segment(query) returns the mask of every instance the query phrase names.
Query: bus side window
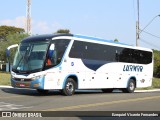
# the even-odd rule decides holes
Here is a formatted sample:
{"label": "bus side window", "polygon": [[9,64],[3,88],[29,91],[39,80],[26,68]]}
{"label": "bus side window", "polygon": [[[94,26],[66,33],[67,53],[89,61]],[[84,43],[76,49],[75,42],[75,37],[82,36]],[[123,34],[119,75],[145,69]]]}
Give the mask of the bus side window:
{"label": "bus side window", "polygon": [[54,43],[53,45],[52,43],[49,49],[48,54],[46,61],[46,65],[48,66],[49,65],[55,65],[56,63],[56,57],[57,59],[56,55],[56,51]]}

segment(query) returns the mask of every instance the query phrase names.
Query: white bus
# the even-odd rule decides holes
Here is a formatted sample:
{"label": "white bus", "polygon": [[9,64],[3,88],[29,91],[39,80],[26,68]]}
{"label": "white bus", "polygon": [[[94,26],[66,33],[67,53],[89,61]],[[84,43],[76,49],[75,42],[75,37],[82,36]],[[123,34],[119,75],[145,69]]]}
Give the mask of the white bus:
{"label": "white bus", "polygon": [[60,34],[54,35],[41,35],[28,37],[22,40],[18,47],[14,60],[12,69],[11,74],[11,83],[13,87],[22,88],[27,88],[36,89],[40,93],[46,93],[50,90],[59,90],[65,95],[70,96],[74,94],[76,89],[100,89],[104,92],[111,92],[115,89],[120,89],[124,92],[130,93],[134,92],[135,88],[142,87],[146,87],[151,86],[152,82],[153,70],[153,54],[151,49],[130,46],[128,45],[113,41],[79,35],[67,34]]}

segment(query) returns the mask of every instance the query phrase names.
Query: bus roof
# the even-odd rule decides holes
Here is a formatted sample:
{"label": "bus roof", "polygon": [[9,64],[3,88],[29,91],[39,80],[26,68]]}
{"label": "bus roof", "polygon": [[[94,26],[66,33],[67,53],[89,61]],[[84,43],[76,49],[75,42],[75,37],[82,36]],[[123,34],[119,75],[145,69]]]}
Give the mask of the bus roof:
{"label": "bus roof", "polygon": [[72,35],[76,38],[80,38],[84,39],[97,41],[100,42],[105,42],[103,43],[107,42],[105,43],[111,43],[113,45],[117,46],[126,47],[134,49],[144,50],[148,51],[153,52],[151,49],[142,47],[129,45],[124,43],[119,42],[115,42],[112,40],[108,40],[100,38],[93,37],[89,36],[77,35]]}
{"label": "bus roof", "polygon": [[110,43],[116,45],[120,45],[124,46],[123,45],[127,47],[127,46],[135,49],[138,49],[136,48],[145,50],[149,51],[153,51],[151,49],[140,47],[134,46],[119,42],[115,42],[112,40],[108,40],[100,38],[88,36],[81,35],[75,34],[48,34],[44,35],[40,35],[30,36],[26,38],[21,41],[22,43],[34,41],[50,41],[52,38],[57,37],[64,37],[62,36],[73,37],[83,39],[91,40],[94,41],[103,42]]}
{"label": "bus roof", "polygon": [[117,44],[128,45],[123,43],[117,42],[112,41],[114,40],[108,40],[100,38],[93,37],[81,35],[71,34],[47,34],[45,35],[40,35],[30,36],[22,40],[24,41],[21,42],[27,42],[36,40],[34,41],[38,40],[36,41],[46,41],[44,40],[48,41],[48,39],[52,39],[53,37],[68,36],[79,38],[91,40],[97,41],[106,42]]}
{"label": "bus roof", "polygon": [[67,36],[74,36],[71,34],[46,34],[44,35],[38,35],[26,37],[26,38],[22,40],[22,43],[33,41],[47,41],[53,38],[54,37]]}
{"label": "bus roof", "polygon": [[103,42],[111,43],[124,45],[131,46],[129,45],[124,43],[116,42],[112,41],[114,40],[108,40],[100,38],[93,37],[89,36],[77,35],[73,35],[74,37],[86,39],[98,41]]}

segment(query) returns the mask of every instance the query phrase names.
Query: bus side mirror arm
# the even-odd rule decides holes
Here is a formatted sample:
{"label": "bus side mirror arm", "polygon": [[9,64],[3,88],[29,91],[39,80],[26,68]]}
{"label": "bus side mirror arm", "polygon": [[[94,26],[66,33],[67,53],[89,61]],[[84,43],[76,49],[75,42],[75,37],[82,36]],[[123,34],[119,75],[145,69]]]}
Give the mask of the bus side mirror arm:
{"label": "bus side mirror arm", "polygon": [[9,57],[10,55],[10,49],[13,48],[20,46],[18,44],[14,44],[10,46],[6,49],[6,56]]}
{"label": "bus side mirror arm", "polygon": [[9,73],[10,71],[10,58],[9,60],[10,54],[10,49],[20,46],[18,44],[14,44],[10,46],[6,49],[6,54],[8,63],[9,65]]}

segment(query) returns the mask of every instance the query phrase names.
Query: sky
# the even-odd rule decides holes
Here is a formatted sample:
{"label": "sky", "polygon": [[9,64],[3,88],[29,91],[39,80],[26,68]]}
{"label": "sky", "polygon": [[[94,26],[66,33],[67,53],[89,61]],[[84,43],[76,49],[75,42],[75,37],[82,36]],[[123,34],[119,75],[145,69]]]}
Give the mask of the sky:
{"label": "sky", "polygon": [[[69,29],[71,33],[75,34],[79,34],[101,38],[105,39],[110,40],[118,39],[120,42],[136,46],[136,32],[137,10],[137,0],[31,0],[31,14],[32,20],[31,24],[32,28],[32,35],[39,34],[46,34],[55,33],[59,29]],[[146,28],[140,34],[139,46],[154,49],[160,50],[160,17],[156,15],[160,15],[160,0],[139,0],[139,4],[140,10],[139,9],[140,21],[140,29]],[[26,21],[26,12],[27,0],[0,0],[0,25],[6,25],[18,27],[25,28],[26,24],[25,19]]]}

